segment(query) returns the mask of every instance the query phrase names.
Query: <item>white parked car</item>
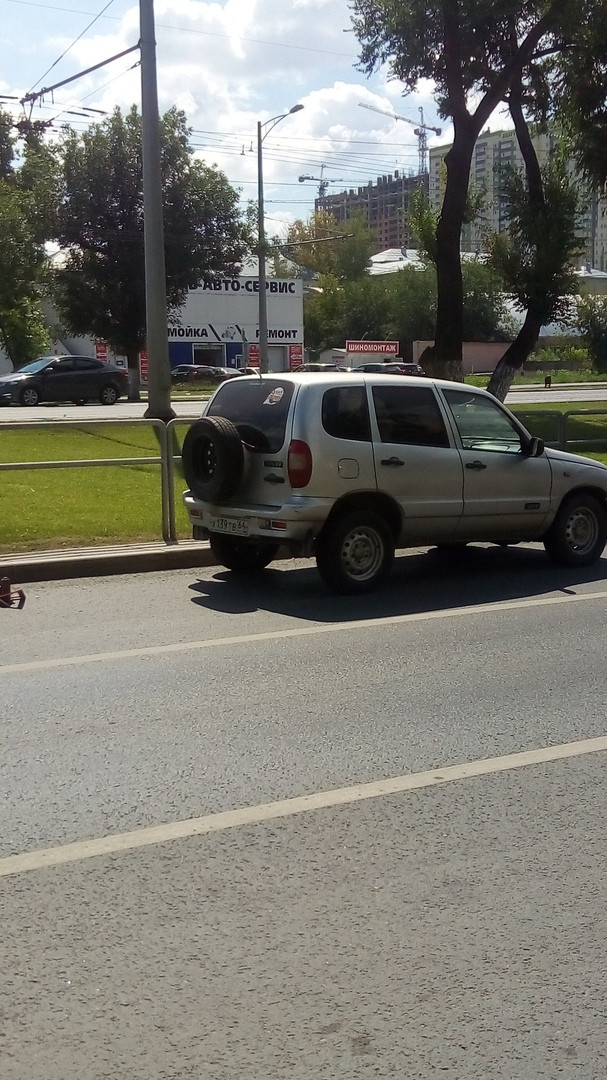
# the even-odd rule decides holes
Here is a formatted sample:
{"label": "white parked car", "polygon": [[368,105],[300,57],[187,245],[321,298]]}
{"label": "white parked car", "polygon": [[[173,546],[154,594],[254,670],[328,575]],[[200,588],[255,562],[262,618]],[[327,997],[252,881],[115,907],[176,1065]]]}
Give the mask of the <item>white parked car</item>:
{"label": "white parked car", "polygon": [[219,387],[185,437],[182,456],[188,489],[183,497],[196,538],[208,539],[219,562],[236,572],[251,573],[266,567],[284,544],[294,556],[315,556],[320,574],[331,589],[347,594],[372,590],[387,574],[396,548],[481,541],[503,544],[542,540],[549,556],[561,565],[588,565],[600,557],[607,539],[607,467],[590,459],[544,447],[500,402],[483,390],[440,380],[371,373],[298,374],[293,372],[230,380]]}

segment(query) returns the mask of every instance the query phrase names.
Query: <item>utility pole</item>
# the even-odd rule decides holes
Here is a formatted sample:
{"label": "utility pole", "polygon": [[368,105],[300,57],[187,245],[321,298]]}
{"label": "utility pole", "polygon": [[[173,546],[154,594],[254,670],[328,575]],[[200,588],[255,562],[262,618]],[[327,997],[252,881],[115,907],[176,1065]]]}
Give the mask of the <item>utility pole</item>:
{"label": "utility pole", "polygon": [[140,0],[140,44],[141,66],[143,192],[144,198],[144,229],[146,316],[146,344],[148,359],[148,407],[144,416],[167,422],[175,416],[170,399],[171,386],[168,341],[166,283],[159,119],[157,88],[156,53],[153,0]]}

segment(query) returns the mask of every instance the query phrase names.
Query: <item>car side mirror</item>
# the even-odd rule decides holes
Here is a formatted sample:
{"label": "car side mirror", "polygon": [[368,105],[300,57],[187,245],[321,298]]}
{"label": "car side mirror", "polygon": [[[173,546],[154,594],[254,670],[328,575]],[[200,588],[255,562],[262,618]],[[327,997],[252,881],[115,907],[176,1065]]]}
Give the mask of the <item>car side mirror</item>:
{"label": "car side mirror", "polygon": [[540,457],[544,453],[545,447],[543,439],[536,437],[531,437],[528,441],[525,450],[525,456],[532,458]]}

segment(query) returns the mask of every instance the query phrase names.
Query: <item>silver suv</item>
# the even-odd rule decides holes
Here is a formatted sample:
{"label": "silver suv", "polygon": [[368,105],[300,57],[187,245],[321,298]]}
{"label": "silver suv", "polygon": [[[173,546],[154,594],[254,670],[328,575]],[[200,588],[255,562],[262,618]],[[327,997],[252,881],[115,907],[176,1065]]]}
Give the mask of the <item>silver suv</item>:
{"label": "silver suv", "polygon": [[315,556],[319,572],[332,591],[356,594],[374,589],[386,575],[397,547],[457,544],[476,540],[504,544],[542,540],[549,556],[562,565],[582,566],[598,560],[607,540],[607,467],[590,459],[543,447],[500,402],[483,390],[433,379],[369,374],[309,374],[285,373],[235,379],[221,385],[184,438],[182,460],[189,489],[183,497],[196,538],[208,539],[218,562],[235,571],[250,574],[268,565],[284,544],[294,556]]}

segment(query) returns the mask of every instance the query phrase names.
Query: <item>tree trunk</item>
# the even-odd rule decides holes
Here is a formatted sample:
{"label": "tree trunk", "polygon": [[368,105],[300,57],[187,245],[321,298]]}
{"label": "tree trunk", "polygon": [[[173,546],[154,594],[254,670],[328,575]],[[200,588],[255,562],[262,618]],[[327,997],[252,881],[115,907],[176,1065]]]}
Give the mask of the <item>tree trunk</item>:
{"label": "tree trunk", "polygon": [[[543,305],[539,305],[531,299],[524,322],[517,336],[499,362],[486,388],[500,400],[504,401],[516,373],[522,366],[536,345],[544,318]],[[523,112],[521,80],[520,76],[513,81],[509,98],[509,105],[515,128],[518,143],[524,162],[529,204],[535,216],[545,215],[545,199],[542,177],[538,159]],[[540,261],[541,252],[536,249],[535,256],[536,266]]]}
{"label": "tree trunk", "polygon": [[443,202],[436,233],[436,262],[438,303],[434,346],[425,350],[420,361],[427,373],[433,376],[463,381],[462,353],[463,323],[463,286],[460,249],[462,223],[464,219],[468,194],[468,181],[477,128],[472,124],[464,126],[460,123],[457,137],[445,158],[447,176]]}
{"label": "tree trunk", "polygon": [[129,389],[128,400],[131,402],[138,402],[141,400],[140,389],[139,349],[136,347],[127,349],[128,370],[129,378]]}
{"label": "tree trunk", "polygon": [[517,336],[498,363],[487,386],[488,391],[503,402],[511,386],[513,379],[533,350],[538,339],[542,323],[541,316],[529,309],[526,316],[525,320]]}

